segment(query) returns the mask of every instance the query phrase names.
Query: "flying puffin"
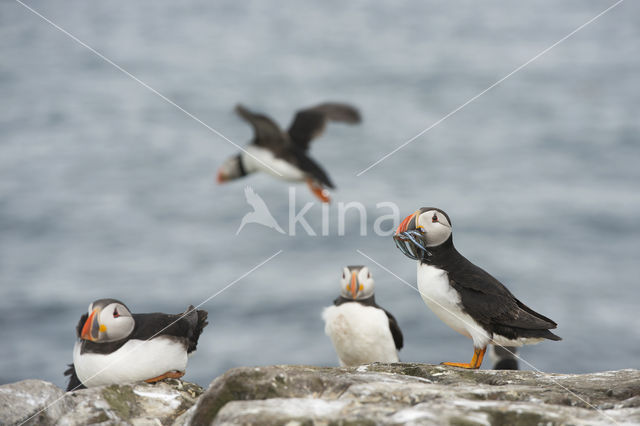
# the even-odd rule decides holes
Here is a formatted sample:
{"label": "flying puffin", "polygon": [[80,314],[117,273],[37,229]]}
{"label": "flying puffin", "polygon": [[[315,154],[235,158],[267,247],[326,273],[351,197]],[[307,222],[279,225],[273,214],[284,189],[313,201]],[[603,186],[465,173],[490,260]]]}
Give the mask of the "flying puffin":
{"label": "flying puffin", "polygon": [[457,251],[453,244],[451,222],[448,215],[439,208],[426,207],[420,209],[402,221],[393,237],[397,246],[406,256],[418,261],[417,278],[418,288],[426,305],[444,322],[456,331],[472,339],[474,347],[473,359],[468,363],[446,362],[442,364],[466,368],[475,369],[480,368],[488,343],[503,346],[521,346],[525,344],[537,343],[544,339],[557,341],[562,339],[548,330],[556,328],[557,324],[550,319],[534,311],[522,303],[502,284],[494,277],[465,258]]}
{"label": "flying puffin", "polygon": [[330,202],[327,188],[335,188],[327,174],[319,164],[308,156],[310,142],[324,131],[327,121],[335,121],[355,124],[361,121],[359,112],[353,106],[337,103],[324,103],[313,107],[298,111],[288,131],[283,131],[270,117],[252,112],[241,105],[236,106],[235,111],[254,128],[254,138],[244,151],[226,160],[219,169],[216,180],[221,183],[243,177],[253,172],[262,171],[284,180],[296,182],[306,181],[313,194],[323,202]]}
{"label": "flying puffin", "polygon": [[76,329],[78,340],[74,346],[73,362],[63,374],[70,376],[67,391],[88,387],[144,381],[151,383],[167,378],[181,378],[185,373],[188,355],[196,350],[198,339],[207,322],[208,312],[189,306],[185,313],[175,315],[160,313],[134,314],[121,302],[115,299],[99,299],[89,305],[88,312],[81,317]]}
{"label": "flying puffin", "polygon": [[338,356],[341,366],[353,366],[375,362],[398,362],[398,352],[403,346],[403,335],[394,316],[375,303],[374,281],[366,266],[348,266],[343,269],[340,287],[341,295],[334,301],[334,305],[324,309],[322,315],[325,322],[325,332],[331,339]]}

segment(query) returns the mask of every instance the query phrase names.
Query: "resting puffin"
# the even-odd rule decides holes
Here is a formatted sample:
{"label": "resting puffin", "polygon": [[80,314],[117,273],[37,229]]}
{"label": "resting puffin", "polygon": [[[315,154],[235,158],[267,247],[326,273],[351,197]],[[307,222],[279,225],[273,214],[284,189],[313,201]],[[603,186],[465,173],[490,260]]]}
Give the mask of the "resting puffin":
{"label": "resting puffin", "polygon": [[507,346],[520,346],[524,344],[537,343],[544,339],[562,340],[549,330],[557,327],[555,322],[531,309],[518,300],[505,286],[487,272],[470,262],[457,251],[453,244],[451,222],[448,215],[439,208],[426,207],[420,209],[402,221],[394,236],[397,247],[407,256],[418,261],[417,280],[419,290],[425,303],[440,319],[456,331],[472,339],[474,347],[474,354],[470,363],[446,362],[442,364],[465,368],[476,369],[480,367],[488,344]]}
{"label": "resting puffin", "polygon": [[195,351],[201,331],[207,324],[207,312],[189,306],[185,313],[175,315],[160,313],[134,314],[121,302],[115,299],[99,299],[89,305],[88,312],[82,316],[76,329],[78,340],[74,346],[73,363],[64,374],[70,376],[67,391],[88,387],[144,381],[151,383],[167,378],[179,378],[184,375],[187,364],[187,355]]}
{"label": "resting puffin", "polygon": [[348,266],[343,269],[340,287],[341,295],[334,301],[334,305],[324,309],[322,316],[325,322],[325,332],[331,339],[338,356],[341,366],[353,366],[375,362],[398,362],[398,352],[403,346],[403,335],[394,316],[375,303],[374,282],[369,271],[366,266]]}
{"label": "resting puffin", "polygon": [[355,124],[361,121],[359,112],[353,106],[337,103],[324,103],[314,107],[298,111],[289,129],[285,133],[270,117],[252,112],[239,104],[235,111],[252,126],[254,131],[254,138],[244,151],[226,160],[219,169],[217,176],[218,184],[240,178],[257,171],[262,171],[284,180],[296,182],[306,181],[312,192],[323,202],[330,202],[327,188],[335,187],[321,166],[308,156],[310,142],[324,131],[327,121],[335,121]]}

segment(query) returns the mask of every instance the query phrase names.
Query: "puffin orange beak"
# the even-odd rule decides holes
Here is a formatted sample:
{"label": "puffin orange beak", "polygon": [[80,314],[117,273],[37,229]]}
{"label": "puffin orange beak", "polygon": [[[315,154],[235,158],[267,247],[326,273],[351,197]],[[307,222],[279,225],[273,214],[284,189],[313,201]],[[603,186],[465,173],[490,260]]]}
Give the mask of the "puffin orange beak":
{"label": "puffin orange beak", "polygon": [[[419,210],[406,217],[400,224],[397,229],[395,233],[395,237],[402,233],[407,231],[408,229],[414,229],[415,227],[415,219],[416,219],[419,212]],[[411,222],[413,219],[413,226],[410,228]]]}
{"label": "puffin orange beak", "polygon": [[96,341],[101,330],[101,327],[98,321],[98,317],[100,312],[100,308],[95,308],[88,317],[82,329],[81,334],[81,339],[92,341]]}
{"label": "puffin orange beak", "polygon": [[357,289],[357,285],[356,272],[352,272],[352,275],[350,284],[350,288],[353,299],[356,299]]}
{"label": "puffin orange beak", "polygon": [[431,254],[427,248],[424,239],[424,229],[416,223],[422,210],[418,210],[414,213],[406,217],[399,225],[393,237],[393,239],[398,249],[406,256],[417,261],[425,257],[423,256],[431,256]]}
{"label": "puffin orange beak", "polygon": [[218,184],[221,184],[225,182],[226,181],[225,177],[220,169],[217,173],[217,177],[216,179]]}

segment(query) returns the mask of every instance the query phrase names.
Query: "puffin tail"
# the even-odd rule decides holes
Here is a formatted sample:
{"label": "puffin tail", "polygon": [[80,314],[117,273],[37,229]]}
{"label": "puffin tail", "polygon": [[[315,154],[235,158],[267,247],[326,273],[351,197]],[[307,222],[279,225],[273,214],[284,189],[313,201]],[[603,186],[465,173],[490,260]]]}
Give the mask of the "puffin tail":
{"label": "puffin tail", "polygon": [[204,310],[196,310],[194,306],[190,305],[187,309],[188,314],[187,317],[193,325],[192,332],[189,338],[189,344],[187,350],[188,354],[196,350],[198,341],[201,334],[203,330],[208,324],[207,317],[208,319],[208,312]]}
{"label": "puffin tail", "polygon": [[540,336],[553,341],[561,341],[562,339],[561,337],[555,334],[548,330],[544,330],[544,332],[542,336]]}
{"label": "puffin tail", "polygon": [[69,381],[66,390],[67,392],[82,389],[86,389],[86,388],[79,379],[76,373],[75,369],[74,364],[68,364],[69,367],[64,373],[65,376],[69,376]]}

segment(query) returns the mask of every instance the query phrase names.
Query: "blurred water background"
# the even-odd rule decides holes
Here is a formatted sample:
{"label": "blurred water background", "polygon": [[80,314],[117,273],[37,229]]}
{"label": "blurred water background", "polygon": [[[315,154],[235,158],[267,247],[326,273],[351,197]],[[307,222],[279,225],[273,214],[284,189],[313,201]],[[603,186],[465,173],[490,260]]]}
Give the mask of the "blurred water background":
{"label": "blurred water background", "polygon": [[[75,324],[92,299],[118,297],[136,312],[180,312],[217,292],[281,249],[282,253],[205,304],[210,319],[185,378],[203,385],[233,366],[284,363],[337,365],[333,349],[323,330],[321,312],[337,295],[342,265],[368,263],[376,280],[378,302],[396,315],[406,337],[402,360],[432,362],[470,360],[472,343],[439,322],[413,290],[357,253],[358,248],[413,284],[416,265],[396,250],[391,238],[371,235],[374,218],[390,212],[375,205],[386,200],[397,204],[403,217],[421,206],[438,205],[452,216],[456,245],[462,253],[500,279],[526,304],[557,321],[561,341],[526,347],[521,355],[542,371],[576,373],[640,367],[640,227],[639,160],[640,50],[639,3],[625,2],[359,178],[359,172],[612,4],[604,1],[474,2],[401,1],[384,3],[327,1],[314,3],[128,1],[55,3],[38,0],[28,4],[235,142],[244,145],[253,133],[232,111],[237,101],[267,113],[286,127],[296,109],[330,99],[357,104],[365,121],[359,126],[332,125],[312,147],[312,155],[324,165],[338,186],[329,213],[330,236],[311,237],[299,226],[294,238],[254,224],[234,235],[243,215],[249,211],[243,189],[250,183],[286,230],[289,211],[288,186],[264,174],[222,186],[215,185],[215,170],[236,148],[13,1],[0,2],[0,383],[38,377],[63,386],[65,364],[71,362]],[[361,237],[358,214],[349,212],[345,236],[338,236],[338,202],[358,201],[367,206],[369,236]],[[305,217],[320,233],[322,210],[317,202]],[[304,185],[297,190],[297,209],[314,200]]]}

